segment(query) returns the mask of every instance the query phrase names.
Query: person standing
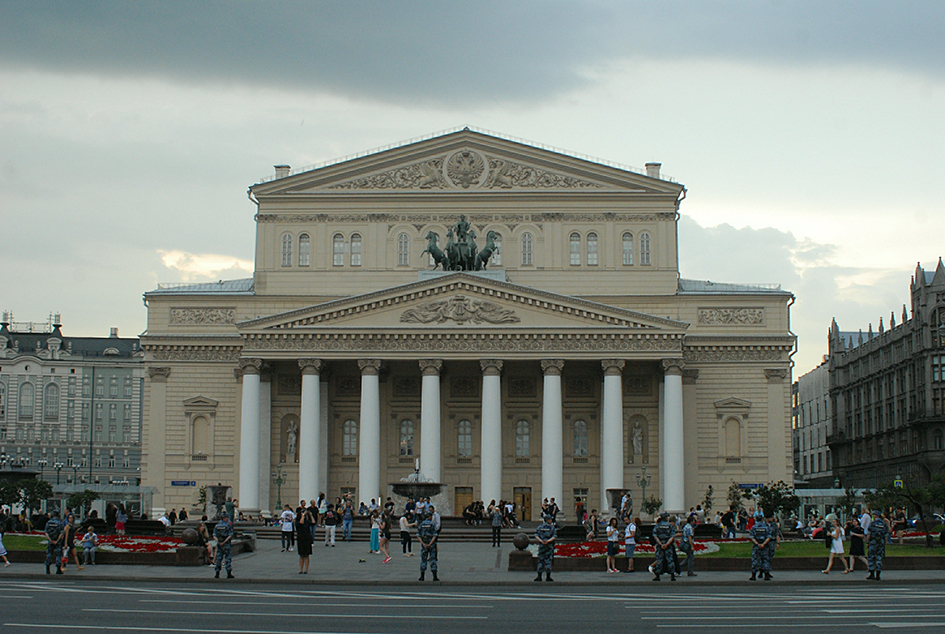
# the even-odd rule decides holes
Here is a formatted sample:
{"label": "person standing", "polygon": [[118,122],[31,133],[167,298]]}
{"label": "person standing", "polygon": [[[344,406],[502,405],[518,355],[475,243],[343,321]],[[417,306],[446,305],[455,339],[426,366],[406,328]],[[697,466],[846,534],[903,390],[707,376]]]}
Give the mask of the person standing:
{"label": "person standing", "polygon": [[827,516],[830,523],[829,529],[827,529],[830,541],[830,551],[827,569],[821,571],[825,574],[829,574],[835,557],[839,555],[844,567],[844,574],[850,573],[850,570],[844,557],[843,541],[844,533],[843,529],[840,525],[837,516]]}
{"label": "person standing", "polygon": [[694,569],[694,526],[696,522],[696,516],[693,512],[687,519],[682,531],[682,538],[681,547],[686,556],[687,576],[696,576]]}
{"label": "person standing", "polygon": [[494,499],[488,508],[492,518],[492,547],[501,547],[501,532],[504,521],[504,514],[502,508],[496,505]]}
{"label": "person standing", "polygon": [[45,531],[47,539],[47,551],[45,563],[46,574],[51,574],[50,569],[52,563],[55,562],[57,575],[62,575],[62,546],[64,538],[63,524],[59,518],[59,510],[54,510],[50,519],[46,522]]}
{"label": "person standing", "polygon": [[309,567],[313,544],[312,533],[312,526],[316,523],[310,512],[306,507],[298,518],[298,543],[297,550],[299,558],[299,574],[308,574]]}
{"label": "person standing", "polygon": [[634,558],[636,542],[635,539],[637,531],[637,527],[640,523],[639,517],[635,517],[626,526],[624,535],[626,555],[628,563],[628,568],[627,573],[634,573]]}
{"label": "person standing", "polygon": [[334,504],[328,504],[323,520],[325,529],[325,546],[335,547],[335,542],[336,530],[339,519]]}
{"label": "person standing", "polygon": [[752,545],[751,562],[751,575],[750,580],[755,581],[759,573],[763,574],[766,581],[771,579],[770,573],[766,572],[764,564],[764,551],[771,539],[770,529],[767,523],[764,521],[763,514],[759,512],[759,516],[756,520],[749,534]]}
{"label": "person standing", "polygon": [[385,557],[382,563],[386,564],[391,562],[391,558],[389,550],[389,546],[391,535],[391,529],[392,519],[389,513],[385,510],[381,515],[379,540],[379,550]]}
{"label": "person standing", "polygon": [[77,531],[75,515],[71,513],[68,516],[68,520],[64,528],[64,544],[62,569],[65,570],[70,553],[78,570],[83,570],[84,566],[80,565],[76,548],[76,535]]}
{"label": "person standing", "polygon": [[619,547],[620,534],[618,528],[618,522],[617,517],[612,517],[609,522],[606,528],[607,546],[607,573],[619,572],[616,567],[615,560]]}
{"label": "person standing", "polygon": [[655,542],[655,553],[657,558],[653,568],[654,576],[653,581],[660,581],[661,574],[669,572],[672,581],[676,580],[674,559],[675,547],[675,530],[669,521],[669,514],[664,510],[659,516],[659,520],[653,529],[652,535]]}
{"label": "person standing", "polygon": [[537,576],[534,581],[542,581],[542,572],[546,573],[545,581],[549,582],[553,581],[551,576],[554,556],[554,542],[556,538],[556,529],[554,523],[554,513],[549,513],[544,516],[544,522],[537,527],[535,534],[535,538],[539,545],[537,561]]}
{"label": "person standing", "polygon": [[370,541],[370,554],[376,554],[380,552],[380,532],[381,520],[379,511],[376,509],[371,512],[370,520],[371,524]]}
{"label": "person standing", "polygon": [[221,566],[225,563],[228,579],[234,578],[232,571],[232,540],[234,533],[233,525],[228,513],[226,510],[221,512],[221,517],[214,529],[214,536],[217,542],[216,556],[215,561],[215,578],[220,578]]}
{"label": "person standing", "polygon": [[880,580],[885,554],[885,546],[890,534],[889,526],[881,515],[879,511],[874,510],[869,529],[867,532],[868,540],[868,562],[869,574],[867,579]]}
{"label": "person standing", "polygon": [[763,570],[765,574],[765,579],[769,581],[772,577],[771,572],[776,550],[779,547],[781,539],[781,530],[780,523],[774,516],[773,512],[771,517],[766,518],[766,523],[768,524],[770,533],[770,539],[763,553]]}
{"label": "person standing", "polygon": [[412,540],[410,532],[410,528],[414,528],[418,525],[412,521],[413,517],[410,512],[407,512],[399,518],[400,535],[402,544],[403,554],[406,557],[415,555],[412,552]]}
{"label": "person standing", "polygon": [[354,517],[354,510],[350,500],[346,500],[342,512],[341,510],[343,539],[346,543],[350,541]]}
{"label": "person standing", "polygon": [[[282,552],[292,552],[294,544],[294,526],[296,518],[296,514],[291,509],[290,505],[286,504],[280,517],[281,525],[281,530]],[[304,512],[304,505],[301,507]]]}
{"label": "person standing", "polygon": [[418,533],[418,537],[421,547],[420,575],[418,581],[424,581],[425,577],[425,572],[429,564],[432,575],[433,581],[439,581],[437,570],[438,549],[437,544],[438,535],[431,516],[427,515],[420,523],[417,529]]}
{"label": "person standing", "polygon": [[116,516],[115,529],[118,536],[125,536],[125,529],[128,518],[127,512],[123,504],[118,506]]}

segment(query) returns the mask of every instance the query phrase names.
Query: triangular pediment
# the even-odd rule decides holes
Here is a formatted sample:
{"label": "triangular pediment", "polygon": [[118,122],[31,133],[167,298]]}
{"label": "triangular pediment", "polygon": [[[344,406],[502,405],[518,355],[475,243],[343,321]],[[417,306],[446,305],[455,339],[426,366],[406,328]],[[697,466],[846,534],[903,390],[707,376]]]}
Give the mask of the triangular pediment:
{"label": "triangular pediment", "polygon": [[680,184],[617,167],[467,129],[446,134],[290,175],[252,186],[252,192],[259,198],[284,195],[339,194],[379,191],[387,193],[432,192],[450,193],[532,191],[618,191],[645,194],[677,195],[683,188]]}
{"label": "triangular pediment", "polygon": [[381,332],[387,333],[415,331],[447,332],[472,329],[485,331],[522,330],[573,332],[619,332],[636,331],[657,334],[682,335],[688,327],[687,323],[530,288],[469,273],[451,273],[431,279],[240,323],[238,327],[242,333],[316,332],[320,331]]}
{"label": "triangular pediment", "polygon": [[183,403],[186,409],[212,409],[218,407],[219,401],[210,398],[202,395],[198,395],[184,400]]}
{"label": "triangular pediment", "polygon": [[715,401],[714,405],[717,409],[730,411],[731,410],[746,410],[751,408],[751,402],[741,399],[733,397],[729,397],[721,400]]}

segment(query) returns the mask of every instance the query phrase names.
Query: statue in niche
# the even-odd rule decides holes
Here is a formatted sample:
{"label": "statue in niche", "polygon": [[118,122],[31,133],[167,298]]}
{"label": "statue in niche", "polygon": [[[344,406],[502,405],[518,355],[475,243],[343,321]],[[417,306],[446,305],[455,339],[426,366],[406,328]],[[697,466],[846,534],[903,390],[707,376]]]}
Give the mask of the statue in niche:
{"label": "statue in niche", "polygon": [[297,455],[296,455],[298,436],[298,431],[296,421],[291,421],[288,426],[286,433],[286,457],[290,457],[295,461],[297,461]]}
{"label": "statue in niche", "polygon": [[639,421],[636,421],[632,431],[632,435],[633,451],[634,457],[638,456],[642,457],[643,451],[643,431]]}

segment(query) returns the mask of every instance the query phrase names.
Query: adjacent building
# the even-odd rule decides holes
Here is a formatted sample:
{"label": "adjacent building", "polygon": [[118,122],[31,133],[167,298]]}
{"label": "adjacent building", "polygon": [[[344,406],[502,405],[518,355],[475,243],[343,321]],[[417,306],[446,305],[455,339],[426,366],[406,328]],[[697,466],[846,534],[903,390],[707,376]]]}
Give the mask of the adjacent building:
{"label": "adjacent building", "polygon": [[[146,356],[143,478],[154,491],[154,512],[193,503],[202,484],[230,484],[244,512],[270,512],[280,491],[284,500],[351,493],[361,500],[388,496],[392,485],[419,469],[424,479],[442,484],[448,506],[458,510],[472,500],[515,500],[526,518],[534,516],[543,498],[554,497],[568,515],[579,500],[588,508],[608,508],[607,490],[637,490],[644,468],[665,508],[679,511],[701,502],[709,485],[722,492],[732,483],[792,480],[790,355],[796,341],[788,326],[792,294],[776,286],[721,284],[679,277],[676,228],[685,189],[652,164],[638,172],[466,129],[310,169],[276,166],[275,176],[250,188],[256,226],[255,274],[251,279],[159,287],[145,294],[149,325],[141,340]],[[278,490],[273,476],[284,472],[287,480]]]}
{"label": "adjacent building", "polygon": [[918,264],[911,285],[911,319],[905,307],[899,324],[891,314],[888,329],[880,319],[878,332],[842,333],[836,321],[832,323],[828,339],[831,417],[836,427],[827,437],[835,471],[844,486],[871,487],[886,483],[900,476],[926,482],[945,467],[945,320],[945,267],[940,259],[935,271],[926,271]]}
{"label": "adjacent building", "polygon": [[120,338],[115,328],[108,337],[74,337],[63,335],[60,317],[54,314],[46,323],[16,323],[11,312],[5,312],[0,326],[0,452],[6,463],[27,466],[55,485],[59,493],[88,488],[106,493],[120,491],[137,496],[140,470],[144,357],[137,338]]}

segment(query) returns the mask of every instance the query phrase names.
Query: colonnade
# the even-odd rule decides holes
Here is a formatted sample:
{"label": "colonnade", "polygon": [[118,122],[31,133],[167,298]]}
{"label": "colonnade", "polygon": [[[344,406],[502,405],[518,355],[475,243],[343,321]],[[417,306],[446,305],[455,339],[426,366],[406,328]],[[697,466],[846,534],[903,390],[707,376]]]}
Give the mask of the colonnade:
{"label": "colonnade", "polygon": [[[684,460],[682,362],[677,359],[663,360],[664,378],[660,401],[660,473],[664,509],[684,509]],[[382,464],[380,423],[381,405],[379,377],[382,361],[378,359],[359,359],[358,365],[361,375],[358,477],[357,501],[384,497],[379,468]],[[503,490],[502,406],[501,387],[502,359],[482,359],[480,363],[482,374],[481,409],[481,486],[478,498],[488,501],[510,497]],[[606,489],[624,489],[623,371],[626,361],[621,359],[601,360],[603,375],[601,450],[601,495],[603,511],[608,509]],[[545,359],[540,362],[543,373],[541,483],[540,498],[555,498],[563,503],[563,403],[561,382],[565,360]],[[328,484],[319,481],[321,445],[326,439],[321,438],[320,374],[323,364],[321,359],[298,360],[302,376],[299,436],[299,499],[314,499]],[[257,444],[244,441],[260,437],[260,359],[242,359],[242,399],[240,433],[239,495],[241,509],[253,514],[260,511],[260,454]],[[442,482],[440,376],[443,366],[443,359],[421,359],[420,471],[429,480]]]}

